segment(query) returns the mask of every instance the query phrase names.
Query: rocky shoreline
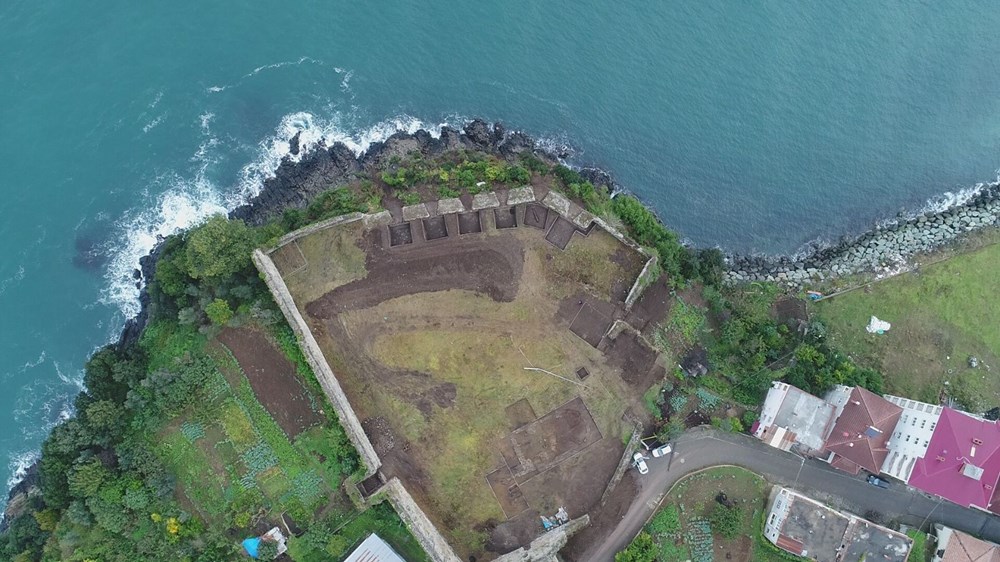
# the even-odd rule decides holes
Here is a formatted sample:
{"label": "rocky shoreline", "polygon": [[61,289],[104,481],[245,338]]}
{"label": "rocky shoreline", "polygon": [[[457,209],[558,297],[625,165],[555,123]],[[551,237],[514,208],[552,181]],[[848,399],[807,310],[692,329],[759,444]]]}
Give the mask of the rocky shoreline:
{"label": "rocky shoreline", "polygon": [[777,282],[793,289],[805,287],[809,284],[846,276],[865,273],[883,275],[906,269],[914,256],[934,250],[978,230],[1000,224],[1000,182],[982,185],[968,201],[945,210],[928,212],[913,216],[903,216],[876,225],[873,229],[829,247],[814,250],[806,256],[777,257],[727,256],[726,281],[735,284],[757,281]]}
{"label": "rocky shoreline", "polygon": [[[913,256],[936,249],[978,229],[997,225],[1000,220],[1000,181],[981,186],[977,193],[962,204],[937,212],[932,212],[886,221],[859,235],[845,238],[832,246],[813,249],[804,254],[792,256],[761,256],[727,255],[725,281],[734,284],[757,281],[777,282],[789,289],[800,289],[815,283],[854,274],[886,274],[905,268]],[[357,155],[341,142],[308,150],[300,144],[299,134],[290,139],[290,155],[283,160],[273,176],[265,181],[259,194],[229,213],[229,218],[242,220],[252,225],[260,225],[281,214],[285,209],[306,207],[319,193],[347,183],[365,171],[380,167],[394,158],[402,158],[415,151],[430,157],[452,150],[465,149],[486,152],[501,158],[511,158],[526,150],[551,163],[562,162],[569,154],[546,151],[531,137],[521,131],[508,131],[503,124],[474,119],[459,130],[444,125],[436,138],[424,129],[412,133],[398,132],[383,141],[373,143],[364,153]],[[135,274],[136,282],[143,285],[140,314],[126,323],[118,345],[130,344],[138,338],[147,320],[149,299],[143,283],[155,272],[156,248],[142,260]],[[579,172],[595,185],[606,185],[614,194],[622,190],[607,171],[585,166]]]}
{"label": "rocky shoreline", "polygon": [[[803,256],[764,257],[727,255],[726,281],[734,284],[758,281],[776,282],[790,289],[804,288],[812,283],[860,273],[887,273],[904,268],[912,256],[938,248],[976,230],[997,225],[1000,220],[1000,182],[985,185],[967,202],[945,210],[895,219],[830,247],[816,249]],[[555,154],[540,148],[534,139],[520,131],[509,131],[500,123],[491,124],[477,119],[466,124],[461,131],[445,126],[436,138],[423,129],[412,133],[399,132],[380,142],[374,143],[362,155],[356,155],[341,142],[306,152],[297,135],[290,140],[290,157],[284,159],[273,176],[265,181],[260,193],[244,205],[231,210],[228,217],[242,220],[252,225],[260,225],[279,215],[286,209],[304,207],[323,191],[348,183],[363,171],[378,167],[396,157],[404,157],[415,150],[431,157],[450,150],[465,149],[480,151],[510,159],[526,150],[551,163],[563,161],[568,154]],[[160,249],[160,244],[140,260],[140,268],[135,270],[134,279],[141,286],[139,314],[126,322],[118,342],[119,346],[131,345],[138,340],[148,320],[150,300],[145,281],[153,276]],[[29,475],[9,492],[7,510],[0,522],[0,531],[8,523],[21,499],[37,486],[37,463],[29,469]],[[597,168],[582,168],[579,173],[596,185],[606,185],[613,193],[621,190],[608,172]]]}

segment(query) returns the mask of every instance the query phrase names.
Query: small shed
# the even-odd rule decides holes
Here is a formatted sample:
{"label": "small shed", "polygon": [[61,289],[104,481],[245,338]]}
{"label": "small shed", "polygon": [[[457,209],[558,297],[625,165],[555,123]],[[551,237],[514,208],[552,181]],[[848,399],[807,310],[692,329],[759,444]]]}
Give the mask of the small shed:
{"label": "small shed", "polygon": [[279,527],[274,527],[266,533],[258,537],[253,537],[245,539],[242,543],[245,552],[251,557],[257,559],[259,556],[262,543],[276,543],[277,547],[277,555],[283,555],[287,550],[287,539],[281,531]]}
{"label": "small shed", "polygon": [[405,562],[405,560],[395,552],[391,546],[383,540],[376,534],[372,532],[343,562]]}

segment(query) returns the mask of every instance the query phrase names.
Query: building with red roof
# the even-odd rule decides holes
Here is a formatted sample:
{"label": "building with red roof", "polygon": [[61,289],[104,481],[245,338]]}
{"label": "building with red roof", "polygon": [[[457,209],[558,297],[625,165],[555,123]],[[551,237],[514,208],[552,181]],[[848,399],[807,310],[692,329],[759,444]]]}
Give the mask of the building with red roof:
{"label": "building with red roof", "polygon": [[944,408],[929,443],[925,456],[917,460],[908,481],[909,485],[944,498],[962,506],[973,507],[1000,513],[1000,497],[994,496],[1000,475],[1000,425],[950,408]]}
{"label": "building with red roof", "polygon": [[846,387],[839,387],[840,394],[847,399],[841,404],[834,405],[842,409],[823,447],[829,455],[827,461],[837,468],[853,474],[858,474],[862,468],[873,474],[879,474],[889,452],[888,443],[902,414],[902,408],[861,387],[853,387],[848,396]]}

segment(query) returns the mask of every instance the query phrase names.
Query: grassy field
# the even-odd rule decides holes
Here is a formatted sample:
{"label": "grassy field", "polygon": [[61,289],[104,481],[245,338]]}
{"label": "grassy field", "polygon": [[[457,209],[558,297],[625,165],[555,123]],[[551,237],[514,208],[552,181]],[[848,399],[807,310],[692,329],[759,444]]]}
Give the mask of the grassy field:
{"label": "grassy field", "polygon": [[[579,289],[582,284],[588,291],[605,299],[609,298],[617,284],[624,283],[630,287],[641,268],[644,261],[638,253],[624,246],[610,234],[601,229],[594,229],[584,242],[578,238],[572,241],[566,250],[558,251],[544,246],[540,249],[546,256],[547,265],[542,272],[550,280],[554,296],[561,297],[568,296]],[[627,260],[639,265],[627,269],[620,266]]]}
{"label": "grassy field", "polygon": [[351,224],[323,230],[297,240],[293,243],[284,246],[272,254],[272,258],[284,273],[283,278],[292,293],[306,302],[310,302],[337,287],[365,276],[365,255],[355,243],[362,231],[362,223],[359,221]]}
{"label": "grassy field", "polygon": [[626,408],[617,390],[609,391],[601,375],[592,376],[584,387],[526,367],[538,367],[574,380],[576,367],[586,365],[593,374],[606,370],[599,353],[567,331],[555,329],[537,309],[523,302],[501,303],[468,292],[450,291],[397,298],[369,310],[351,313],[344,322],[356,332],[367,332],[360,325],[391,317],[403,326],[382,328],[369,344],[371,356],[387,367],[430,374],[434,384],[453,383],[457,390],[453,405],[446,407],[433,406],[433,412],[427,417],[410,401],[404,398],[406,392],[387,384],[372,392],[373,407],[396,420],[409,441],[422,444],[413,451],[429,474],[428,485],[439,509],[455,514],[458,520],[482,521],[505,518],[483,476],[498,464],[496,443],[512,430],[504,408],[526,397],[539,417],[577,396],[583,396],[604,436],[621,434],[621,412]]}
{"label": "grassy field", "polygon": [[[993,245],[871,285],[870,289],[856,290],[813,305],[813,311],[827,325],[832,342],[862,364],[880,369],[884,373],[887,392],[935,403],[946,390],[964,407],[974,411],[981,411],[997,404],[1000,399],[1000,370],[1000,333],[995,328],[1000,311],[1000,300],[995,298],[996,279],[1000,278],[1000,245]],[[864,329],[872,314],[891,323],[893,329],[882,335],[870,335]],[[969,368],[969,356],[979,358],[979,368]]]}
{"label": "grassy field", "polygon": [[[634,552],[639,542],[652,540],[652,555],[655,560],[690,560],[694,562],[710,562],[714,560],[727,560],[753,562],[767,562],[797,559],[778,550],[763,538],[762,529],[769,485],[758,475],[738,467],[718,467],[689,476],[673,486],[660,509],[629,548]],[[736,510],[727,538],[713,514],[722,509],[716,497],[723,492]]]}

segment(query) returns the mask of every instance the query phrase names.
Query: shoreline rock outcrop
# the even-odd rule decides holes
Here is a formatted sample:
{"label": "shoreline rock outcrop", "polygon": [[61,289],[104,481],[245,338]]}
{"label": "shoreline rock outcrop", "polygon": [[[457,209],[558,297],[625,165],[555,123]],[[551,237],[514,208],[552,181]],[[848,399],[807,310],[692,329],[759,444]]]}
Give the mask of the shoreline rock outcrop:
{"label": "shoreline rock outcrop", "polygon": [[762,281],[776,282],[791,288],[800,288],[810,283],[861,273],[886,274],[906,269],[914,256],[940,248],[973,232],[1000,224],[1000,181],[980,186],[978,192],[963,203],[946,209],[909,216],[902,216],[878,224],[870,230],[831,246],[817,249],[803,256],[760,257],[731,255],[727,257],[728,271],[725,279],[731,283]]}

